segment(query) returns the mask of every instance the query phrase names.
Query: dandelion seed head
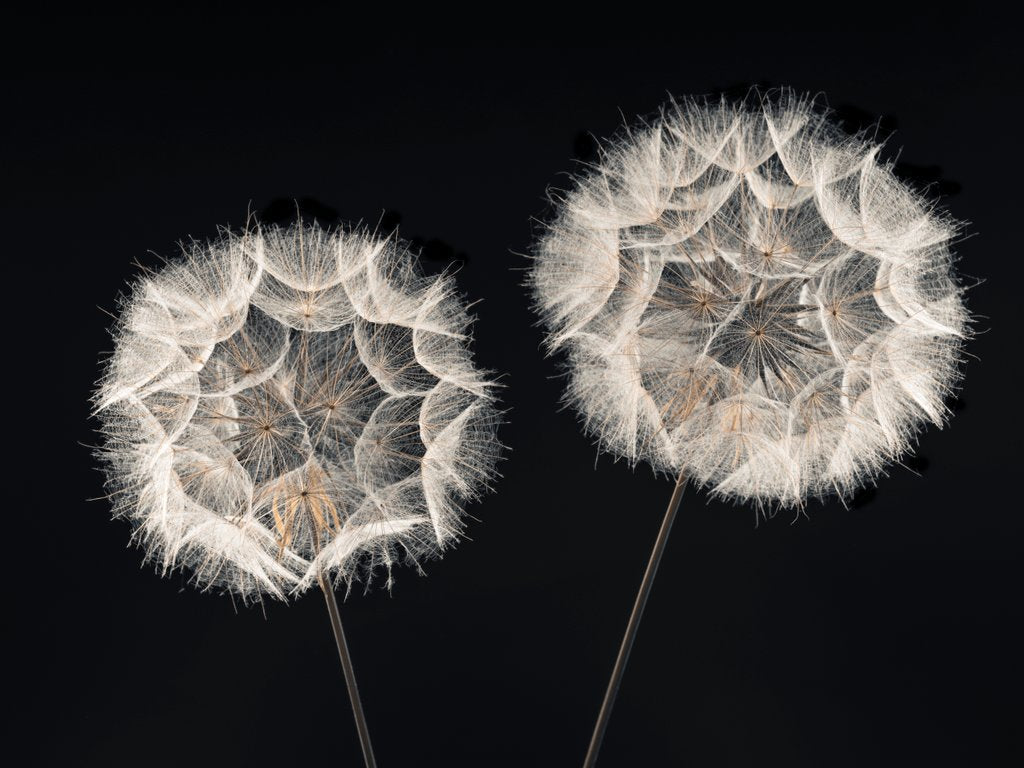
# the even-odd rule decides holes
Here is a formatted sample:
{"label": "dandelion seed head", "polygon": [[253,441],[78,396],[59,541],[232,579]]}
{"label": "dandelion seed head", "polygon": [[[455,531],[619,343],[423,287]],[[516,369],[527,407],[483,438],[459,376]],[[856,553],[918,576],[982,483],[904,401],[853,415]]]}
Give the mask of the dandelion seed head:
{"label": "dandelion seed head", "polygon": [[801,505],[808,496],[849,495],[909,448],[925,423],[943,424],[948,412],[943,402],[959,381],[960,350],[970,322],[953,271],[949,245],[960,225],[898,179],[868,139],[842,133],[812,100],[784,90],[740,102],[688,100],[666,106],[658,117],[604,147],[599,161],[556,200],[557,213],[538,243],[529,280],[551,351],[565,351],[569,376],[567,399],[579,410],[586,430],[609,452],[674,475],[682,473],[720,496],[770,507]]}
{"label": "dandelion seed head", "polygon": [[390,585],[392,565],[435,557],[461,536],[464,504],[486,491],[498,457],[493,382],[471,362],[468,332],[471,321],[449,277],[427,278],[416,270],[414,257],[400,241],[357,230],[331,231],[300,222],[288,228],[272,227],[236,234],[226,231],[214,242],[189,244],[180,259],[136,282],[114,330],[115,347],[94,397],[105,440],[101,450],[115,515],[133,523],[136,539],[163,572],[186,569],[199,587],[227,590],[247,600],[296,596],[323,576],[349,584],[383,570]]}

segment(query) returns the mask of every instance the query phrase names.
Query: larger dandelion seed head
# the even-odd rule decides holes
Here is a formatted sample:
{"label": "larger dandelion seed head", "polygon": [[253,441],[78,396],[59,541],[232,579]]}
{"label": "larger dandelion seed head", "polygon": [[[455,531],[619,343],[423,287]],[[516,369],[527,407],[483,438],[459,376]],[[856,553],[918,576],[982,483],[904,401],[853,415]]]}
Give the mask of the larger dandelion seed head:
{"label": "larger dandelion seed head", "polygon": [[152,559],[165,571],[185,567],[201,588],[222,588],[247,599],[296,595],[327,574],[339,582],[368,577],[379,567],[389,574],[394,561],[430,558],[457,539],[462,530],[462,504],[482,492],[493,474],[498,451],[491,382],[473,366],[468,347],[469,318],[448,277],[428,278],[418,275],[413,257],[400,242],[356,231],[327,231],[301,222],[289,228],[267,228],[188,247],[181,259],[137,282],[115,329],[115,348],[95,397],[106,440],[102,450],[116,515],[129,519]]}
{"label": "larger dandelion seed head", "polygon": [[949,243],[958,225],[901,182],[864,137],[843,135],[811,101],[783,92],[756,104],[690,101],[669,105],[653,123],[632,131],[603,150],[600,160],[558,201],[558,213],[539,243],[531,276],[536,305],[548,327],[550,348],[568,350],[569,399],[581,412],[586,428],[605,448],[634,462],[646,460],[661,472],[682,473],[724,497],[770,505],[800,504],[808,495],[848,494],[906,450],[925,422],[943,423],[945,398],[958,379],[959,351],[969,323],[960,289],[952,276]]}

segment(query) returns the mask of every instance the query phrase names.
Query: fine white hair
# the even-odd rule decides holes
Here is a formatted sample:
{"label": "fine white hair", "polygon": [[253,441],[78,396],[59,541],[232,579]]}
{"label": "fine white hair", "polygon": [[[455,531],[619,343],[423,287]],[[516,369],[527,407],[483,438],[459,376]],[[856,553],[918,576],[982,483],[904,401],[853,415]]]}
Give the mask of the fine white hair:
{"label": "fine white hair", "polygon": [[264,227],[184,247],[182,257],[136,282],[114,329],[115,346],[94,397],[105,440],[101,450],[115,515],[132,522],[136,538],[163,572],[186,568],[199,588],[227,590],[246,601],[295,596],[324,577],[350,585],[382,568],[390,585],[392,564],[437,556],[463,532],[463,505],[487,490],[500,450],[492,381],[473,365],[469,349],[471,321],[450,276],[426,277],[419,273],[413,255],[401,241],[360,230],[330,230],[301,222],[286,228]]}
{"label": "fine white hair", "polygon": [[602,448],[635,463],[648,461],[656,471],[685,476],[719,496],[768,508],[802,505],[808,496],[849,495],[910,448],[925,423],[941,425],[949,414],[944,401],[959,382],[960,353],[970,322],[953,270],[949,244],[960,226],[896,177],[867,137],[845,135],[813,100],[784,90],[735,102],[690,99],[665,105],[657,119],[628,131],[602,149],[599,160],[577,178],[571,190],[554,198],[557,212],[537,244],[529,281],[536,308],[548,330],[548,349],[567,353],[568,398]]}

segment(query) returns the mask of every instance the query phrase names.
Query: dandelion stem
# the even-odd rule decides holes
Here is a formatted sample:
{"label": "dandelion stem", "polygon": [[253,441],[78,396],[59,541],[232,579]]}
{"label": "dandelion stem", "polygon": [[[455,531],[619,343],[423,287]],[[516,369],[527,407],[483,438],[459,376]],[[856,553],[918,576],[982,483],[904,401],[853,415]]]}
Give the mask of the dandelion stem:
{"label": "dandelion stem", "polygon": [[674,490],[668,505],[634,604],[592,736],[583,768],[591,768],[595,765],[612,710],[647,601],[651,591],[656,573],[665,550],[668,539],[683,493],[687,478],[681,472],[677,479]]}
{"label": "dandelion stem", "polygon": [[341,621],[339,609],[333,589],[322,574],[319,578],[320,587],[324,594],[352,707],[361,745],[366,768],[377,768],[367,723],[361,702],[352,662]]}

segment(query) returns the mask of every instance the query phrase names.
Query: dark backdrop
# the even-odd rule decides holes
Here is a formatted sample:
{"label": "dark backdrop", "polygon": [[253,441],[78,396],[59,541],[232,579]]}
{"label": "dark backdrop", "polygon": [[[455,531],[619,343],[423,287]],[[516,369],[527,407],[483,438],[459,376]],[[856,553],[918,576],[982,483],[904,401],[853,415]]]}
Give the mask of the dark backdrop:
{"label": "dark backdrop", "polygon": [[476,359],[504,375],[507,455],[497,492],[471,508],[469,538],[421,576],[400,570],[393,592],[353,593],[342,609],[381,766],[571,766],[581,762],[607,677],[671,484],[597,453],[559,402],[562,387],[520,285],[536,217],[546,216],[545,189],[559,184],[625,118],[652,113],[665,98],[764,83],[823,93],[851,128],[878,125],[904,175],[931,188],[974,235],[957,246],[966,280],[985,279],[968,296],[980,329],[950,427],[924,433],[917,456],[852,505],[811,503],[803,520],[784,514],[755,526],[755,512],[686,495],[610,727],[600,765],[744,766],[998,765],[1020,759],[1021,515],[1012,499],[1021,445],[1019,359],[1020,238],[1019,124],[1010,37],[957,23],[931,29],[858,30],[820,44],[805,36],[688,36],[684,46],[669,35],[636,47],[427,49],[382,35],[380,48],[350,50],[359,27],[304,45],[296,35],[285,51],[273,42],[274,23],[234,47],[221,33],[181,34],[174,48],[149,47],[159,24],[129,50],[68,31],[48,40],[49,53],[8,66],[3,84],[4,244],[8,441],[7,635],[18,642],[5,658],[16,724],[38,764],[254,766],[304,764],[359,765],[358,746],[323,602],[313,591],[294,604],[245,609],[142,566],[124,523],[110,521],[89,447],[96,440],[87,402],[118,293],[141,264],[155,266],[182,238],[214,236],[218,225],[242,226],[249,210],[286,219],[297,204],[322,221],[400,222],[400,234],[423,245],[426,270],[457,263],[458,286],[477,304]]}

